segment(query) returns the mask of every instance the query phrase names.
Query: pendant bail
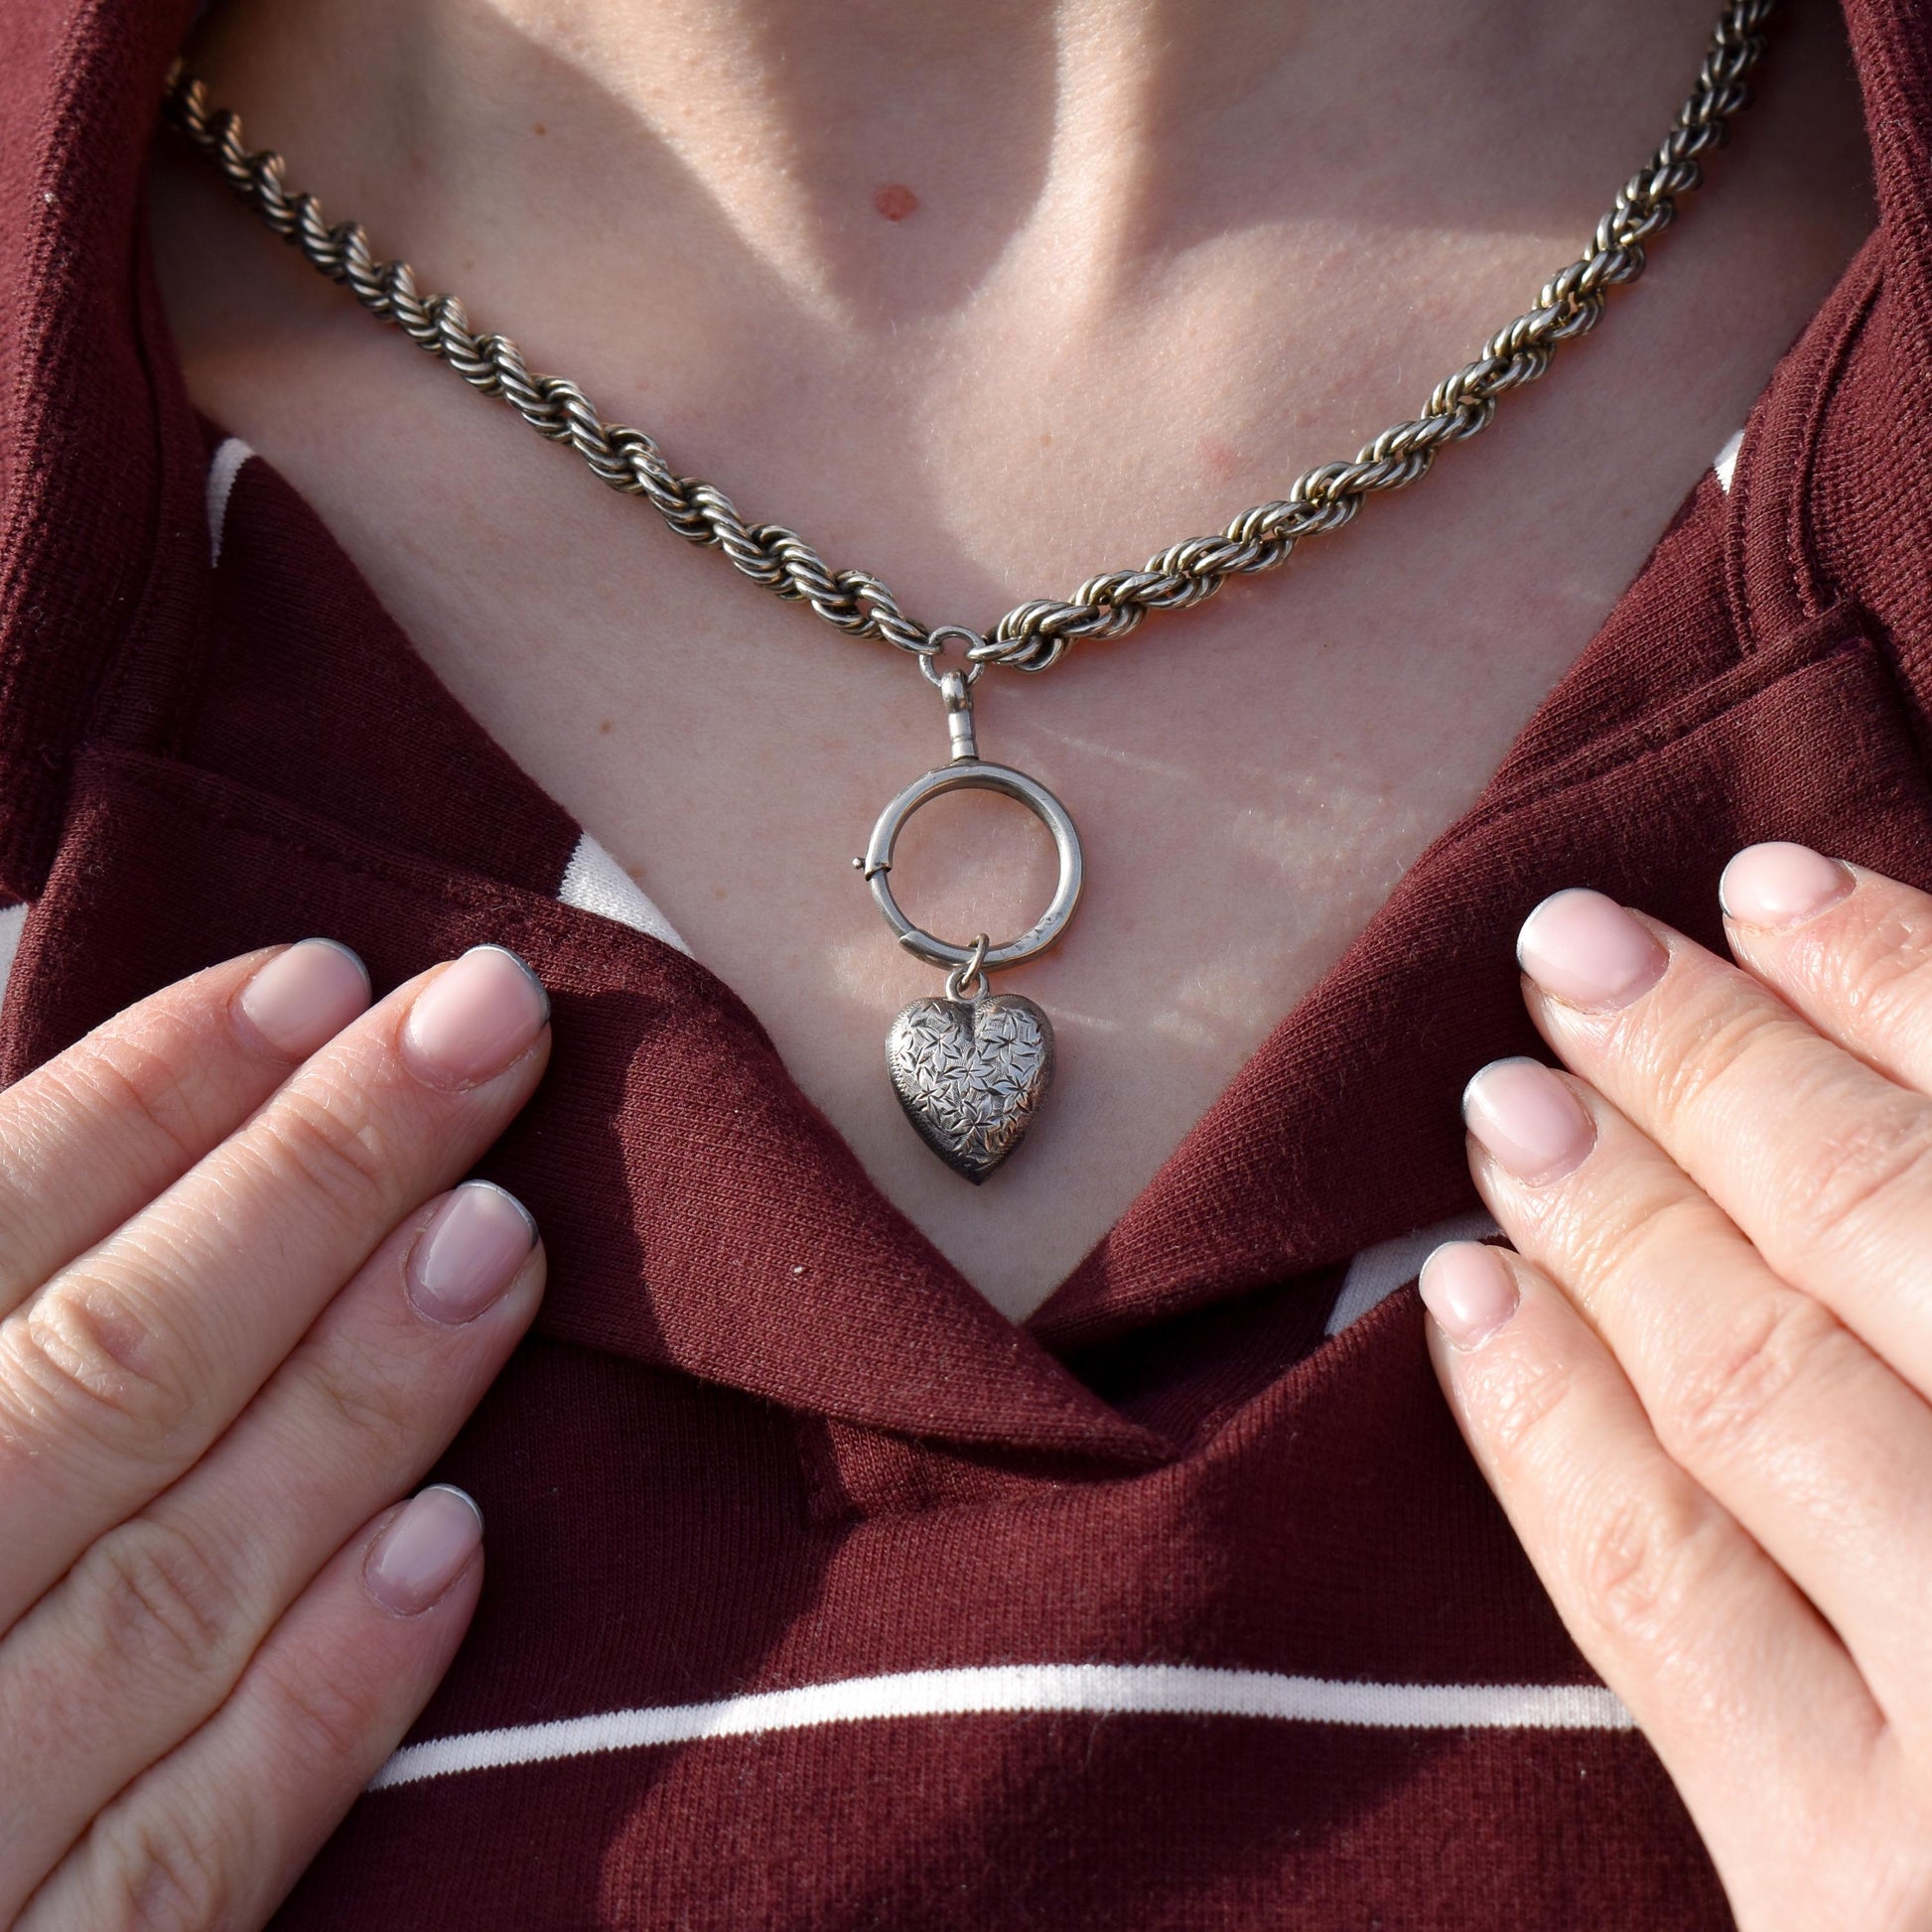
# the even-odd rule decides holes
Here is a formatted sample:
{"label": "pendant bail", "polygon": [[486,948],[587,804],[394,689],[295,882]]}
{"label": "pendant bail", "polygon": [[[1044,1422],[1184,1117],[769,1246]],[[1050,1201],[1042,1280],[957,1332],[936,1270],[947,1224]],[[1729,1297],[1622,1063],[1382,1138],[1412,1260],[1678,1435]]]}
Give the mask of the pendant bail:
{"label": "pendant bail", "polygon": [[956,670],[948,670],[942,674],[939,687],[945,704],[951,747],[950,760],[955,763],[978,760],[971,690],[964,676]]}
{"label": "pendant bail", "polygon": [[[984,663],[972,655],[973,648],[985,646],[982,634],[965,625],[947,624],[934,627],[926,633],[926,649],[919,652],[916,660],[923,676],[941,693],[947,714],[952,763],[978,761],[971,688],[985,669]],[[948,637],[962,638],[967,646],[967,662],[964,670],[934,668]]]}

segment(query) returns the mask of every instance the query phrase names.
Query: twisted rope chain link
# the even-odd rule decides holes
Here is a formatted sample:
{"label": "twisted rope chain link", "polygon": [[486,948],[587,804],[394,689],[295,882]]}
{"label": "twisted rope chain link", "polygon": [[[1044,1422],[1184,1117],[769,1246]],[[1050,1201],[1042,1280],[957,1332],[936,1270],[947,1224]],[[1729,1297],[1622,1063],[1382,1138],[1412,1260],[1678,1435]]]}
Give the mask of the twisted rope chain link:
{"label": "twisted rope chain link", "polygon": [[[1221,534],[1179,541],[1137,570],[1091,577],[1067,601],[1037,600],[1020,604],[966,650],[970,659],[1036,673],[1055,664],[1073,639],[1123,637],[1151,611],[1187,609],[1214,596],[1231,577],[1279,569],[1303,537],[1339,530],[1376,493],[1405,487],[1430,472],[1439,451],[1487,427],[1499,396],[1543,375],[1558,345],[1592,329],[1612,288],[1636,281],[1646,265],[1645,243],[1671,222],[1678,199],[1702,185],[1701,157],[1726,140],[1729,121],[1749,103],[1748,77],[1765,54],[1761,29],[1778,0],[1729,0],[1720,18],[1691,93],[1649,164],[1629,179],[1580,254],[1541,288],[1531,308],[1501,329],[1472,360],[1440,383],[1418,417],[1385,430],[1348,463],[1329,463],[1301,476],[1284,499],[1260,504],[1235,517]],[[166,119],[208,157],[274,232],[295,244],[314,266],[484,393],[506,402],[544,436],[571,445],[607,486],[647,499],[674,532],[694,544],[719,548],[737,570],[854,636],[874,637],[930,660],[939,651],[926,626],[905,616],[888,585],[867,570],[833,568],[798,534],[778,524],[749,524],[727,496],[708,481],[679,476],[645,432],[602,420],[581,388],[568,378],[531,373],[517,345],[502,334],[473,332],[460,297],[422,293],[407,262],[377,260],[359,222],[327,223],[316,196],[287,191],[280,154],[245,149],[238,115],[208,107],[204,83],[176,62],[168,76],[163,106]]]}

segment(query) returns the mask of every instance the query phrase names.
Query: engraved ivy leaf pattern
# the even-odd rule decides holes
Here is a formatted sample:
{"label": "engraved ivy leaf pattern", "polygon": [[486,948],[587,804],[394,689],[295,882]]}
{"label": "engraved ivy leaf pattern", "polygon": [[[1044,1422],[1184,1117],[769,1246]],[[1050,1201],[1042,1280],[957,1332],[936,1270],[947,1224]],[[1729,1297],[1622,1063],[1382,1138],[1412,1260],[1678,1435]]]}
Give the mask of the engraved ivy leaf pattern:
{"label": "engraved ivy leaf pattern", "polygon": [[1011,1154],[1027,1133],[1052,1075],[1053,1045],[1050,1025],[1035,1004],[1018,995],[987,995],[975,1003],[933,997],[914,1002],[898,1015],[888,1039],[889,1063],[896,1092],[915,1128],[943,1159],[973,1180],[981,1179]]}

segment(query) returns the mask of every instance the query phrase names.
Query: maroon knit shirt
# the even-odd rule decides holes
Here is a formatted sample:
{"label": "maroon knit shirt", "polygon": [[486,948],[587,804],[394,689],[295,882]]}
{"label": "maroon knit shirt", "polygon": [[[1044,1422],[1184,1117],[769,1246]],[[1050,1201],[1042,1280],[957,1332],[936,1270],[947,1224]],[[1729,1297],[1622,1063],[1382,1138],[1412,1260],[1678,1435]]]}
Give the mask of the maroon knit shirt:
{"label": "maroon knit shirt", "polygon": [[1777,372],[1730,463],[1707,478],[1470,813],[1428,851],[1342,962],[1284,1021],[1108,1236],[1027,1323],[1011,1325],[883,1198],[727,985],[649,926],[650,907],[443,688],[302,498],[190,405],[145,255],[138,193],[161,81],[192,0],[6,0],[0,24],[0,940],[19,938],[0,1022],[0,1078],[15,1078],[138,996],[239,950],[320,931],[355,946],[382,990],[479,940],[512,945],[551,990],[555,1054],[537,1096],[483,1165],[539,1217],[552,1276],[538,1324],[437,1472],[476,1493],[489,1522],[489,1576],[474,1630],[403,1754],[349,1815],[277,1923],[367,1932],[667,1926],[1706,1928],[1729,1923],[1716,1879],[1661,1766],[1573,1647],[1458,1440],[1428,1365],[1412,1278],[1431,1229],[1473,1212],[1455,1096],[1484,1059],[1537,1048],[1499,933],[1551,890],[1587,882],[1718,944],[1715,882],[1743,842],[1791,836],[1932,888],[1932,797],[1923,751],[1932,696],[1932,25],[1922,0],[1847,0],[1881,199],[1880,228]]}

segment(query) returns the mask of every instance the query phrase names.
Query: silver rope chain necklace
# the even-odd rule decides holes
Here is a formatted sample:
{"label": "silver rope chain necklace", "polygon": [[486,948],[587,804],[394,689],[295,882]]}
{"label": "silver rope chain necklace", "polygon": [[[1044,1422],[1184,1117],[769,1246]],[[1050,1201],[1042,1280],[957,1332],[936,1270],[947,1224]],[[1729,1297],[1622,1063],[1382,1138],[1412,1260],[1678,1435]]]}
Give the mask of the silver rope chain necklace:
{"label": "silver rope chain necklace", "polygon": [[[1778,0],[1728,0],[1720,17],[1691,93],[1650,161],[1621,189],[1582,252],[1540,290],[1532,306],[1494,335],[1477,357],[1441,382],[1418,417],[1382,432],[1350,462],[1326,464],[1300,477],[1284,498],[1244,510],[1220,534],[1179,541],[1137,570],[1112,571],[1084,582],[1069,599],[1022,602],[984,632],[959,624],[925,625],[906,616],[886,583],[862,569],[834,569],[793,530],[749,522],[713,483],[678,475],[648,434],[602,420],[576,382],[532,372],[509,337],[474,331],[458,296],[422,293],[407,262],[377,259],[358,222],[327,223],[316,196],[287,191],[280,154],[245,149],[238,115],[208,107],[205,85],[178,60],[167,76],[163,113],[279,236],[483,393],[503,400],[544,437],[570,445],[607,486],[645,498],[678,536],[721,552],[736,569],[852,636],[879,639],[909,655],[944,700],[951,761],[918,777],[885,807],[857,868],[901,947],[947,974],[943,996],[916,1000],[897,1016],[888,1035],[888,1067],[897,1099],[924,1142],[952,1169],[977,1183],[1020,1146],[1051,1082],[1054,1035],[1044,1012],[1023,996],[990,992],[990,975],[1043,953],[1065,930],[1082,890],[1079,834],[1060,800],[1030,774],[980,759],[974,729],[972,686],[992,664],[1035,675],[1054,667],[1076,639],[1123,637],[1150,612],[1186,609],[1212,598],[1230,578],[1279,569],[1302,538],[1341,529],[1370,495],[1407,486],[1428,473],[1439,451],[1487,427],[1500,396],[1543,375],[1558,345],[1594,327],[1610,290],[1642,275],[1647,241],[1672,221],[1678,199],[1702,186],[1701,157],[1726,140],[1730,121],[1749,104],[1748,78],[1766,52],[1762,29]],[[962,946],[920,929],[900,910],[889,883],[896,843],[908,818],[931,798],[960,789],[990,789],[1024,803],[1051,832],[1058,856],[1058,884],[1047,909],[1026,933],[996,945],[982,932]],[[941,665],[949,641],[962,645],[960,668]]]}

